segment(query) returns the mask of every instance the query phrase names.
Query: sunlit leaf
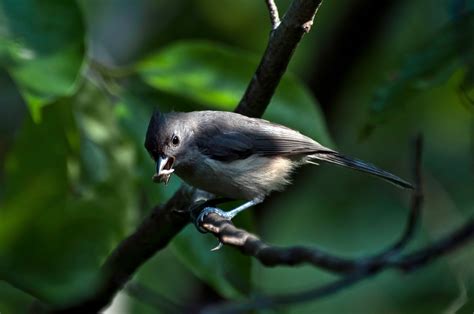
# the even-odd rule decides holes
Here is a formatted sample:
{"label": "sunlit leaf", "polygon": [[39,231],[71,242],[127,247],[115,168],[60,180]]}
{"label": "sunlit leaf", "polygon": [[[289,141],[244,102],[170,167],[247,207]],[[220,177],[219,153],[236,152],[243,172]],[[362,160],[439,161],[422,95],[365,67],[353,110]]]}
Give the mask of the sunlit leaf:
{"label": "sunlit leaf", "polygon": [[84,38],[85,32],[78,5],[75,1],[51,0],[3,0],[0,4],[0,65],[7,68],[18,84],[29,106],[34,119],[38,121],[40,117],[40,108],[44,105],[53,101],[59,96],[69,95],[74,91],[76,80],[82,64],[84,52]]}

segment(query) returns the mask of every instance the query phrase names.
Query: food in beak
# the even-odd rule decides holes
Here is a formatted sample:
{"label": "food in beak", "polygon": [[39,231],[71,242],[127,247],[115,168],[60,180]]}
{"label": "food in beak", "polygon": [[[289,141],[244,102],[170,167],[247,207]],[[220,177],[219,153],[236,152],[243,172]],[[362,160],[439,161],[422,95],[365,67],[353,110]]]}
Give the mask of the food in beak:
{"label": "food in beak", "polygon": [[166,185],[170,179],[171,175],[174,171],[174,169],[172,168],[175,158],[171,157],[163,156],[161,156],[157,159],[156,164],[156,173],[153,175],[152,180],[157,183],[161,183],[162,181]]}

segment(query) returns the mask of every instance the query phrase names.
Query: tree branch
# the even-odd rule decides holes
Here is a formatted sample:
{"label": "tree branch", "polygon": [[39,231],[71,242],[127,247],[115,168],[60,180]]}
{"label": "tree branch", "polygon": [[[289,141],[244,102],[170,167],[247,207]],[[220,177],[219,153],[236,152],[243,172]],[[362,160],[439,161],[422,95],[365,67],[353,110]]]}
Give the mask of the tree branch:
{"label": "tree branch", "polygon": [[289,294],[257,297],[253,299],[240,302],[228,302],[208,307],[203,309],[202,313],[210,314],[211,313],[243,313],[251,310],[272,308],[280,306],[311,301],[330,295],[334,294],[348,288],[361,281],[372,277],[388,269],[393,268],[401,270],[405,272],[410,272],[431,262],[443,255],[450,253],[474,238],[474,218],[471,218],[461,227],[445,237],[423,248],[402,256],[393,261],[389,259],[382,259],[377,263],[377,267],[372,267],[375,265],[365,265],[361,264],[354,272],[348,274],[325,285],[308,290]]}
{"label": "tree branch", "polygon": [[[356,283],[391,268],[408,272],[420,267],[466,243],[474,237],[474,219],[470,219],[464,226],[432,244],[408,254],[401,253],[412,238],[417,226],[422,202],[421,179],[421,141],[417,141],[417,158],[415,174],[417,187],[413,194],[411,208],[405,231],[395,243],[379,253],[368,257],[352,259],[335,256],[314,248],[297,247],[283,248],[266,244],[254,235],[237,228],[231,223],[214,214],[206,216],[202,225],[206,229],[213,233],[224,243],[238,248],[245,254],[254,256],[266,266],[310,264],[344,276],[326,285],[310,290],[287,295],[265,296],[239,303],[229,303],[213,307],[209,310],[223,312],[241,312],[249,309],[266,308],[311,300],[335,293]],[[98,312],[109,304],[117,292],[121,290],[141,265],[157,252],[166,247],[173,237],[190,221],[190,208],[206,199],[200,191],[183,186],[168,202],[161,206],[155,207],[134,233],[122,242],[112,253],[100,269],[100,283],[87,299],[60,309],[48,309],[52,313],[93,313]],[[266,0],[274,29],[271,34],[268,45],[259,65],[236,111],[249,116],[258,117],[262,115],[269,103],[298,43],[304,34],[310,30],[321,0],[294,0],[280,24],[276,4],[271,0]]]}
{"label": "tree branch", "polygon": [[281,23],[279,15],[278,8],[274,0],[265,0],[267,6],[269,11],[271,23],[272,23],[272,30],[275,30],[280,24]]}
{"label": "tree branch", "polygon": [[258,117],[262,116],[274,93],[290,61],[294,51],[298,44],[304,34],[309,32],[312,26],[314,17],[322,1],[323,0],[294,0],[291,4],[278,27],[272,31],[267,47],[258,67],[235,112],[254,117]]}
{"label": "tree branch", "polygon": [[[203,199],[202,191],[192,190],[183,186],[168,202],[153,209],[151,214],[144,220],[134,233],[124,240],[110,255],[100,270],[101,281],[99,285],[89,298],[63,308],[45,310],[51,313],[94,313],[99,311],[110,304],[116,293],[121,290],[130,279],[138,268],[157,252],[165,248],[172,238],[178,234],[189,221],[189,210],[198,201]],[[304,33],[310,30],[314,16],[319,5],[322,0],[294,0],[286,13],[282,23],[273,33],[269,41],[268,46],[242,100],[235,111],[242,114],[259,118],[265,110],[288,64],[294,50]]]}
{"label": "tree branch", "polygon": [[415,158],[414,165],[415,189],[412,194],[411,207],[404,232],[394,244],[374,255],[358,259],[350,259],[332,255],[320,249],[299,246],[287,247],[272,246],[260,240],[257,236],[236,227],[231,222],[216,214],[212,213],[204,217],[200,225],[201,228],[215,235],[221,243],[235,247],[245,254],[257,258],[263,265],[268,266],[286,265],[291,266],[307,264],[335,273],[342,274],[352,273],[360,270],[361,266],[368,269],[377,268],[390,262],[393,257],[403,250],[412,238],[419,220],[423,197],[421,179],[422,139],[418,137],[415,144]]}

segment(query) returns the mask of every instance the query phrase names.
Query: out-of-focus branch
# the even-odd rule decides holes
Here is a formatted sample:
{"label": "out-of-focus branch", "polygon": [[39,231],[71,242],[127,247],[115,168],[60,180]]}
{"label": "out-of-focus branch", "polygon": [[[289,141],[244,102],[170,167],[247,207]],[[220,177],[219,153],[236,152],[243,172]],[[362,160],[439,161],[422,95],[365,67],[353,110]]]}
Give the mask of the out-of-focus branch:
{"label": "out-of-focus branch", "polygon": [[414,251],[411,253],[392,259],[391,263],[388,263],[388,266],[399,269],[406,272],[409,272],[423,266],[441,256],[449,253],[473,240],[474,238],[474,217],[470,217],[462,226],[435,242],[421,249]]}
{"label": "out-of-focus branch", "polygon": [[411,272],[460,247],[474,238],[474,218],[469,219],[464,225],[442,238],[422,248],[406,254],[401,252],[412,239],[418,223],[423,198],[421,180],[421,153],[422,143],[419,137],[416,142],[415,175],[416,188],[413,193],[410,212],[405,230],[399,240],[380,253],[366,257],[355,259],[342,258],[314,248],[296,247],[282,248],[266,244],[257,237],[243,230],[237,228],[230,222],[214,214],[210,214],[203,219],[202,227],[217,236],[222,243],[236,247],[245,254],[256,257],[259,261],[267,266],[309,264],[344,276],[328,284],[308,290],[290,294],[258,297],[247,301],[229,302],[208,307],[203,310],[204,313],[239,313],[257,309],[262,309],[310,301],[336,293],[366,279],[376,275],[385,270],[396,269],[405,272]]}
{"label": "out-of-focus branch", "polygon": [[272,29],[275,30],[279,25],[281,23],[279,15],[278,8],[274,0],[265,0],[267,6],[269,11],[270,18],[272,25]]}
{"label": "out-of-focus branch", "polygon": [[125,286],[124,290],[129,296],[134,298],[139,301],[153,308],[158,312],[161,313],[178,314],[185,313],[189,311],[185,306],[176,303],[161,295],[149,288],[145,286],[135,282],[131,282]]}
{"label": "out-of-focus branch", "polygon": [[286,70],[295,49],[304,34],[309,32],[312,26],[314,17],[322,1],[323,0],[294,0],[291,4],[280,23],[271,33],[269,41],[261,61],[236,110],[236,112],[248,115],[254,117],[258,117],[262,116],[274,93],[283,75]]}

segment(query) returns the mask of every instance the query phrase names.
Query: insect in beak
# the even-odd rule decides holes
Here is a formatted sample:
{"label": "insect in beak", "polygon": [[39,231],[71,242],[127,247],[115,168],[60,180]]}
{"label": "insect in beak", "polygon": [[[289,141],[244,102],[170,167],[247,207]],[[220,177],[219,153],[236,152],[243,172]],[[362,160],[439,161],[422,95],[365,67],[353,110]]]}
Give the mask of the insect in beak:
{"label": "insect in beak", "polygon": [[152,179],[155,183],[159,183],[163,182],[163,183],[167,184],[174,170],[172,167],[174,163],[175,159],[174,157],[169,157],[164,155],[160,155],[158,159],[156,161],[156,172],[153,176]]}

